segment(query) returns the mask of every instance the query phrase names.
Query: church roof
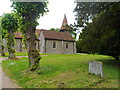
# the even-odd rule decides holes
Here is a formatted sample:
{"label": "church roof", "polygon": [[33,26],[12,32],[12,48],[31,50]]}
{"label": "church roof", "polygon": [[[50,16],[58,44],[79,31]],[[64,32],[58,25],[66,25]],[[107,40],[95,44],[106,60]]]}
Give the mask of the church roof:
{"label": "church roof", "polygon": [[53,31],[41,29],[40,31],[40,33],[41,31],[46,39],[58,40],[71,41],[75,41],[72,37],[70,33],[68,32],[63,32]]}
{"label": "church roof", "polygon": [[[53,31],[42,29],[36,29],[36,35],[39,36],[41,32],[41,30],[43,34],[46,39],[58,40],[71,41],[75,41],[72,37],[70,33],[68,32],[63,32]],[[16,39],[17,38],[23,38],[23,37],[21,32],[16,32],[18,33],[14,33]]]}
{"label": "church roof", "polygon": [[[14,32],[15,38],[23,38],[22,33],[20,32],[16,32],[15,34]],[[40,30],[39,29],[35,29],[37,30],[35,31],[37,36],[40,34]]]}

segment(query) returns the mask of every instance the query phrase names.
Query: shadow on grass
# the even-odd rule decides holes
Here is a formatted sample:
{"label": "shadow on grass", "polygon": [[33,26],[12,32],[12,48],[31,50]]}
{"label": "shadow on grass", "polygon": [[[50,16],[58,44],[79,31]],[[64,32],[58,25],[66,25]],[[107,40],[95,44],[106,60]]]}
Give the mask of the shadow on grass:
{"label": "shadow on grass", "polygon": [[99,60],[97,61],[101,61],[103,64],[115,67],[120,68],[120,64],[119,66],[120,62],[120,61],[118,61],[114,59],[109,59],[111,60]]}

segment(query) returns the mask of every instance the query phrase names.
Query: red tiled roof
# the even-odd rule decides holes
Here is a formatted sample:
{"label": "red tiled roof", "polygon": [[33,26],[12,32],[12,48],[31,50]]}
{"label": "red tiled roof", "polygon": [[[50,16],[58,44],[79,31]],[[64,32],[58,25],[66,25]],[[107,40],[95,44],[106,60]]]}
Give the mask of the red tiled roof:
{"label": "red tiled roof", "polygon": [[71,41],[75,41],[72,37],[70,33],[68,32],[60,32],[47,30],[41,29],[40,32],[41,30],[43,34],[46,39],[51,39],[60,40]]}
{"label": "red tiled roof", "polygon": [[[14,32],[15,38],[23,38],[22,33],[20,32],[16,32],[15,34]],[[36,34],[39,35],[40,34],[40,30],[38,29],[36,29]]]}
{"label": "red tiled roof", "polygon": [[[36,33],[38,37],[39,36],[41,32],[41,30],[43,34],[46,39],[60,40],[73,41],[75,41],[72,37],[69,32],[61,32],[53,31],[42,29],[36,29]],[[16,32],[18,33],[14,33],[16,39],[17,38],[23,38],[22,33],[20,32]]]}

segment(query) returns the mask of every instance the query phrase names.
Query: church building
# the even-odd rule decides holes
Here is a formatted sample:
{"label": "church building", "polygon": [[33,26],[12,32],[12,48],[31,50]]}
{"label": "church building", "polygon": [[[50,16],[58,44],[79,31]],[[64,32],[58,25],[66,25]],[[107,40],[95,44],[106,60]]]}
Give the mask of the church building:
{"label": "church building", "polygon": [[[40,50],[40,53],[49,53],[64,54],[72,54],[76,53],[76,44],[75,40],[74,40],[69,32],[66,28],[66,25],[68,25],[66,15],[64,15],[64,17],[61,28],[60,27],[60,31],[54,31],[42,29],[36,29],[36,34],[38,38],[38,41],[36,41],[36,48]],[[25,50],[22,43],[22,38],[24,37],[20,36],[23,34],[19,33],[15,33],[15,39],[16,43],[15,46],[16,52],[27,52],[27,50]]]}

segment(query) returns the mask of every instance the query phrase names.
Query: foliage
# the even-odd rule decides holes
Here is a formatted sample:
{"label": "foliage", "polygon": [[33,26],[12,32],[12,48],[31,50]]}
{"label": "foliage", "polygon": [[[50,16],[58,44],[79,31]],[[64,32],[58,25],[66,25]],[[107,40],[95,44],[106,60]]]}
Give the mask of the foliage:
{"label": "foliage", "polygon": [[82,42],[82,49],[87,52],[90,53],[97,53],[107,55],[109,55],[115,57],[118,61],[120,57],[120,46],[119,48],[120,42],[120,27],[119,23],[120,17],[119,18],[120,14],[120,3],[115,3],[110,7],[109,8],[109,9],[105,11],[104,11],[99,14],[94,18],[92,23],[88,24],[88,26],[83,30],[81,38],[82,39],[81,44]]}
{"label": "foliage", "polygon": [[4,30],[2,30],[2,17],[0,17],[0,40],[1,42],[3,38],[5,38],[6,31]]}
{"label": "foliage", "polygon": [[80,27],[85,27],[90,21],[91,20],[98,14],[102,11],[106,11],[113,3],[109,2],[77,2],[76,6],[74,10],[74,11],[76,14],[77,25],[75,26]]}
{"label": "foliage", "polygon": [[2,52],[4,48],[3,46],[2,39],[2,27],[1,23],[2,17],[0,15],[0,52],[2,56],[6,56],[4,55],[6,54],[3,55]]}
{"label": "foliage", "polygon": [[[40,56],[39,52],[38,52],[35,53],[34,51],[38,51],[36,49],[36,44],[37,36],[35,34],[36,27],[38,24],[37,19],[41,16],[43,16],[45,12],[48,12],[47,6],[48,2],[25,2],[27,3],[21,2],[13,2],[12,6],[14,9],[15,14],[16,12],[16,17],[18,17],[19,23],[19,25],[20,29],[25,37],[25,44],[28,50],[29,63],[30,69],[30,70],[34,71],[33,70],[37,69],[39,64]],[[31,55],[32,50],[34,52]],[[37,57],[34,57],[32,56],[36,56]],[[36,53],[37,53],[37,56],[36,55]]]}
{"label": "foliage", "polygon": [[2,27],[3,29],[9,31],[7,32],[11,31],[14,32],[18,29],[18,25],[17,20],[15,17],[15,14],[13,13],[5,13],[7,14],[3,14],[2,23]]}
{"label": "foliage", "polygon": [[[7,13],[3,15],[2,20],[2,29],[3,35],[2,35],[4,38],[6,33],[7,33],[7,45],[9,53],[9,58],[14,58],[15,57],[14,52],[15,54],[15,50],[13,49],[14,45],[14,32],[18,30],[18,23],[16,22],[18,22],[16,18],[15,19],[15,14],[13,13]],[[7,32],[5,33],[5,29]]]}
{"label": "foliage", "polygon": [[25,2],[27,3],[21,2],[13,2],[12,7],[14,8],[14,12],[16,12],[16,17],[17,17],[19,21],[19,25],[20,29],[23,33],[23,34],[27,32],[25,32],[29,24],[30,25],[36,27],[38,24],[37,19],[39,19],[41,15],[42,17],[46,11],[47,13],[48,11],[47,6],[47,2]]}
{"label": "foliage", "polygon": [[[86,55],[75,54],[73,55],[55,54],[46,54],[49,56],[41,56],[42,58],[40,65],[40,69],[33,73],[34,72],[27,72],[26,69],[28,69],[28,59],[13,61],[7,60],[2,62],[3,68],[3,70],[11,77],[9,78],[15,79],[18,85],[23,88],[62,88],[117,88],[118,86],[118,71],[119,67],[117,67],[117,65],[118,63],[111,57],[106,56],[102,55],[90,55],[92,54]],[[102,79],[98,76],[88,74],[88,62],[92,60],[99,61],[103,62],[103,67],[104,79]]]}
{"label": "foliage", "polygon": [[69,24],[63,26],[69,33],[70,31],[70,33],[75,40],[76,38],[76,34],[77,36],[76,32],[77,28],[73,25],[72,24],[68,25]]}
{"label": "foliage", "polygon": [[76,41],[76,47],[77,53],[83,53],[84,51],[83,52],[82,47],[81,40],[80,39]]}
{"label": "foliage", "polygon": [[[14,36],[11,36],[9,33],[7,36],[7,39],[8,51],[12,53],[15,53],[15,49],[12,49],[10,46],[14,46],[14,42],[13,44],[14,41],[15,43]],[[11,44],[12,44],[13,45],[11,45]]]}
{"label": "foliage", "polygon": [[57,28],[52,28],[49,30],[54,31],[61,31]]}
{"label": "foliage", "polygon": [[7,38],[6,37],[6,29],[5,31],[2,27],[2,17],[0,17],[0,52],[2,56],[5,56],[4,49],[3,39]]}

